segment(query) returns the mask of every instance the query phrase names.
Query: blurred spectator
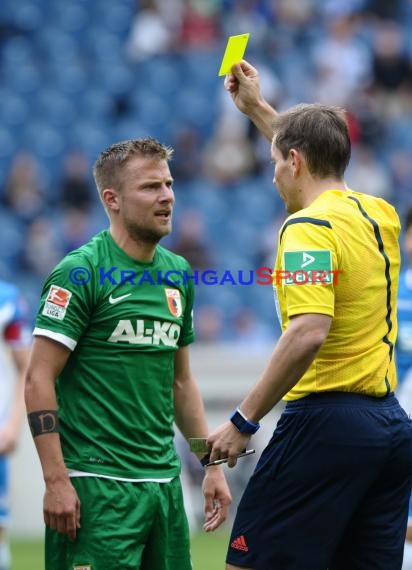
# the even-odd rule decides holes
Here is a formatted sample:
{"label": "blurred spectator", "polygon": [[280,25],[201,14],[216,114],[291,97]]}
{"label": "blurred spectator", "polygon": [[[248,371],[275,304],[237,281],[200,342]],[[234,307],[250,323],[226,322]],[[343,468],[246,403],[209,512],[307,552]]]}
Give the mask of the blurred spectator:
{"label": "blurred spectator", "polygon": [[194,270],[200,270],[211,269],[212,262],[210,253],[210,249],[207,243],[204,221],[202,214],[197,210],[184,210],[181,214],[174,240],[172,246],[173,251],[186,258],[189,262]]}
{"label": "blurred spectator", "polygon": [[219,14],[220,4],[219,0],[184,0],[185,7],[182,20],[182,25],[180,35],[180,44],[183,49],[207,49],[213,47],[220,38],[221,34],[219,19]]}
{"label": "blurred spectator", "polygon": [[38,162],[34,156],[27,152],[20,152],[13,159],[8,177],[5,185],[6,203],[17,216],[19,218],[25,221],[29,221],[33,219],[43,211],[45,204],[43,183],[40,176],[39,166]]}
{"label": "blurred spectator", "polygon": [[347,177],[348,183],[353,190],[376,196],[382,198],[391,202],[393,195],[393,187],[391,178],[387,169],[377,158],[371,149],[363,145],[359,145],[354,149],[350,166],[348,168],[348,172]]}
{"label": "blurred spectator", "polygon": [[185,182],[193,180],[197,178],[201,172],[202,166],[202,151],[201,153],[202,140],[199,132],[193,127],[189,125],[185,125],[176,132],[173,145],[174,150],[173,161],[173,176],[177,182],[181,181]]}
{"label": "blurred spectator", "polygon": [[412,164],[412,149],[408,150],[395,149],[395,151],[391,152],[389,156],[390,158],[391,172],[393,179],[393,183],[395,191],[395,201],[401,212],[405,210],[411,199]]}
{"label": "blurred spectator", "polygon": [[224,30],[225,36],[238,35],[246,32],[250,33],[248,45],[248,50],[260,50],[263,48],[265,39],[268,33],[268,28],[266,19],[259,9],[260,0],[237,0],[232,3],[231,9],[226,12],[226,16],[223,21]]}
{"label": "blurred spectator", "polygon": [[377,24],[375,28],[374,42],[373,80],[374,93],[379,106],[381,115],[386,121],[390,122],[398,117],[402,121],[404,115],[411,113],[412,79],[412,63],[407,52],[406,38],[400,24],[390,21],[382,21]]}
{"label": "blurred spectator", "polygon": [[256,161],[254,151],[252,145],[246,136],[232,128],[230,131],[221,124],[216,131],[213,137],[206,146],[204,156],[204,167],[205,175],[222,184],[230,184],[236,182],[241,178],[250,174],[256,168]]}
{"label": "blurred spectator", "polygon": [[174,44],[176,36],[176,31],[168,23],[158,5],[157,0],[141,0],[130,33],[126,47],[130,59],[137,61],[143,60],[152,56],[167,53]]}
{"label": "blurred spectator", "polygon": [[61,182],[61,193],[62,205],[65,207],[72,207],[86,210],[91,206],[95,192],[91,187],[89,179],[89,165],[87,157],[80,151],[74,150],[65,157],[63,169],[63,174]]}
{"label": "blurred spectator", "polygon": [[45,278],[47,275],[63,256],[63,250],[61,242],[61,237],[56,232],[50,220],[45,217],[39,217],[32,222],[28,228],[24,264],[25,262],[25,268],[29,270],[38,277]]}
{"label": "blurred spectator", "polygon": [[268,49],[274,58],[278,55],[285,56],[296,53],[296,48],[301,49],[305,47],[305,42],[307,34],[311,29],[311,23],[316,16],[314,0],[270,0],[268,3]]}
{"label": "blurred spectator", "polygon": [[62,241],[63,245],[62,249],[64,254],[76,249],[91,239],[93,233],[93,229],[91,226],[88,214],[84,211],[77,208],[71,208],[63,212],[62,237]]}
{"label": "blurred spectator", "polygon": [[401,7],[406,3],[402,0],[366,0],[366,6],[367,10],[373,13],[379,17],[383,19],[398,19],[401,14]]}
{"label": "blurred spectator", "polygon": [[[259,239],[256,245],[256,250],[254,263],[256,268],[259,267],[266,267],[273,268],[275,261],[277,245],[277,236],[287,216],[287,212],[282,202],[280,212],[269,225],[261,228],[259,234]],[[281,199],[277,197],[277,192],[275,196],[279,203],[281,203]]]}
{"label": "blurred spectator", "polygon": [[381,148],[382,140],[385,135],[385,125],[382,110],[378,100],[371,86],[366,86],[362,89],[360,89],[348,104],[348,116],[349,130],[352,144],[355,145],[360,142],[364,144],[376,148]]}
{"label": "blurred spectator", "polygon": [[382,21],[376,26],[374,39],[373,52],[373,79],[376,87],[384,91],[394,93],[401,85],[412,81],[412,67],[410,59],[407,53],[403,31],[399,23],[391,21]]}
{"label": "blurred spectator", "polygon": [[204,305],[197,307],[195,305],[194,316],[196,339],[200,342],[216,342],[222,339],[224,324],[224,318],[221,310],[217,306],[204,304]]}
{"label": "blurred spectator", "polygon": [[362,9],[366,7],[368,0],[317,0],[319,10],[323,16],[327,19],[332,19],[341,17],[345,17],[354,14],[359,13]]}
{"label": "blurred spectator", "polygon": [[[252,351],[264,350],[267,345],[274,342],[279,335],[279,329],[275,322],[272,330],[266,323],[260,320],[252,309],[247,307],[242,307],[234,316],[233,323],[234,337],[236,342]],[[274,312],[272,320],[276,321],[276,315]]]}
{"label": "blurred spectator", "polygon": [[371,54],[366,44],[361,41],[357,34],[359,25],[358,19],[352,16],[343,16],[330,19],[327,23],[324,35],[316,42],[312,55],[315,68],[316,78],[313,84],[313,98],[322,103],[335,104],[345,106],[349,103],[351,97],[355,92],[369,81],[371,73]]}

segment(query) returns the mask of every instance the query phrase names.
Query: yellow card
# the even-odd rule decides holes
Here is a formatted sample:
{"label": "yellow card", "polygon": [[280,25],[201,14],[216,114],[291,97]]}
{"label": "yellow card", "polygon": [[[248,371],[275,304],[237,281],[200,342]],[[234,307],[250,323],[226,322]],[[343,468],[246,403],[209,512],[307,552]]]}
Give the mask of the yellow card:
{"label": "yellow card", "polygon": [[243,58],[246,48],[250,34],[249,32],[245,34],[237,35],[229,37],[218,75],[220,76],[225,75],[231,73],[232,66],[235,64],[240,63]]}

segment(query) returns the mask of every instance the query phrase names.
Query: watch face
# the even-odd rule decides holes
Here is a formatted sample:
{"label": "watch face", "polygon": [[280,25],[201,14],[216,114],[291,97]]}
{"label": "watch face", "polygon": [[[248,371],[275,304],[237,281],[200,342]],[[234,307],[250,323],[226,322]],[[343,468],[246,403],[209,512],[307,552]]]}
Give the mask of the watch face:
{"label": "watch face", "polygon": [[232,417],[232,421],[239,430],[240,431],[242,431],[242,428],[244,428],[246,423],[244,419],[239,413],[240,412],[236,412],[236,414]]}
{"label": "watch face", "polygon": [[237,429],[242,433],[254,434],[260,427],[259,423],[255,424],[246,420],[237,409],[232,415],[230,419]]}

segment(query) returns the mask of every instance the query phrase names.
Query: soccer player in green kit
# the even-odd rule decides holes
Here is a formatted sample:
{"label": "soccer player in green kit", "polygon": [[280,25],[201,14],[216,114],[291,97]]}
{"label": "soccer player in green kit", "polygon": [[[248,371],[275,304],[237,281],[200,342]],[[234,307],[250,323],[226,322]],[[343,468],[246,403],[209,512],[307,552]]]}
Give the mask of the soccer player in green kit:
{"label": "soccer player in green kit", "polygon": [[[184,511],[179,474],[181,465],[174,446],[174,420],[185,437],[207,437],[208,431],[200,392],[190,370],[188,346],[194,339],[192,316],[194,286],[187,260],[157,245],[171,230],[174,195],[168,162],[172,151],[154,139],[148,138],[116,143],[101,153],[94,167],[94,175],[101,199],[110,219],[110,228],[98,234],[88,243],[65,257],[52,272],[45,284],[34,332],[35,338],[26,382],[26,400],[29,422],[41,463],[46,487],[44,499],[44,518],[46,526],[46,570],[191,570],[188,526]],[[205,501],[205,531],[213,531],[225,520],[231,499],[224,475],[219,466],[206,468],[203,486]]]}

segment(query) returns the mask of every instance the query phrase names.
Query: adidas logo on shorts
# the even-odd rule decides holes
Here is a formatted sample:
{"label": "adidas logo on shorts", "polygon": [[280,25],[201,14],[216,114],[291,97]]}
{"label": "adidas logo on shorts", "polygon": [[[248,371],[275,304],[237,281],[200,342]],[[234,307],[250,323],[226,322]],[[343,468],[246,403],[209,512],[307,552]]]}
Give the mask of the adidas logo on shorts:
{"label": "adidas logo on shorts", "polygon": [[242,535],[237,538],[233,540],[230,546],[234,549],[240,550],[246,552],[248,552],[249,549],[246,542],[244,535]]}

